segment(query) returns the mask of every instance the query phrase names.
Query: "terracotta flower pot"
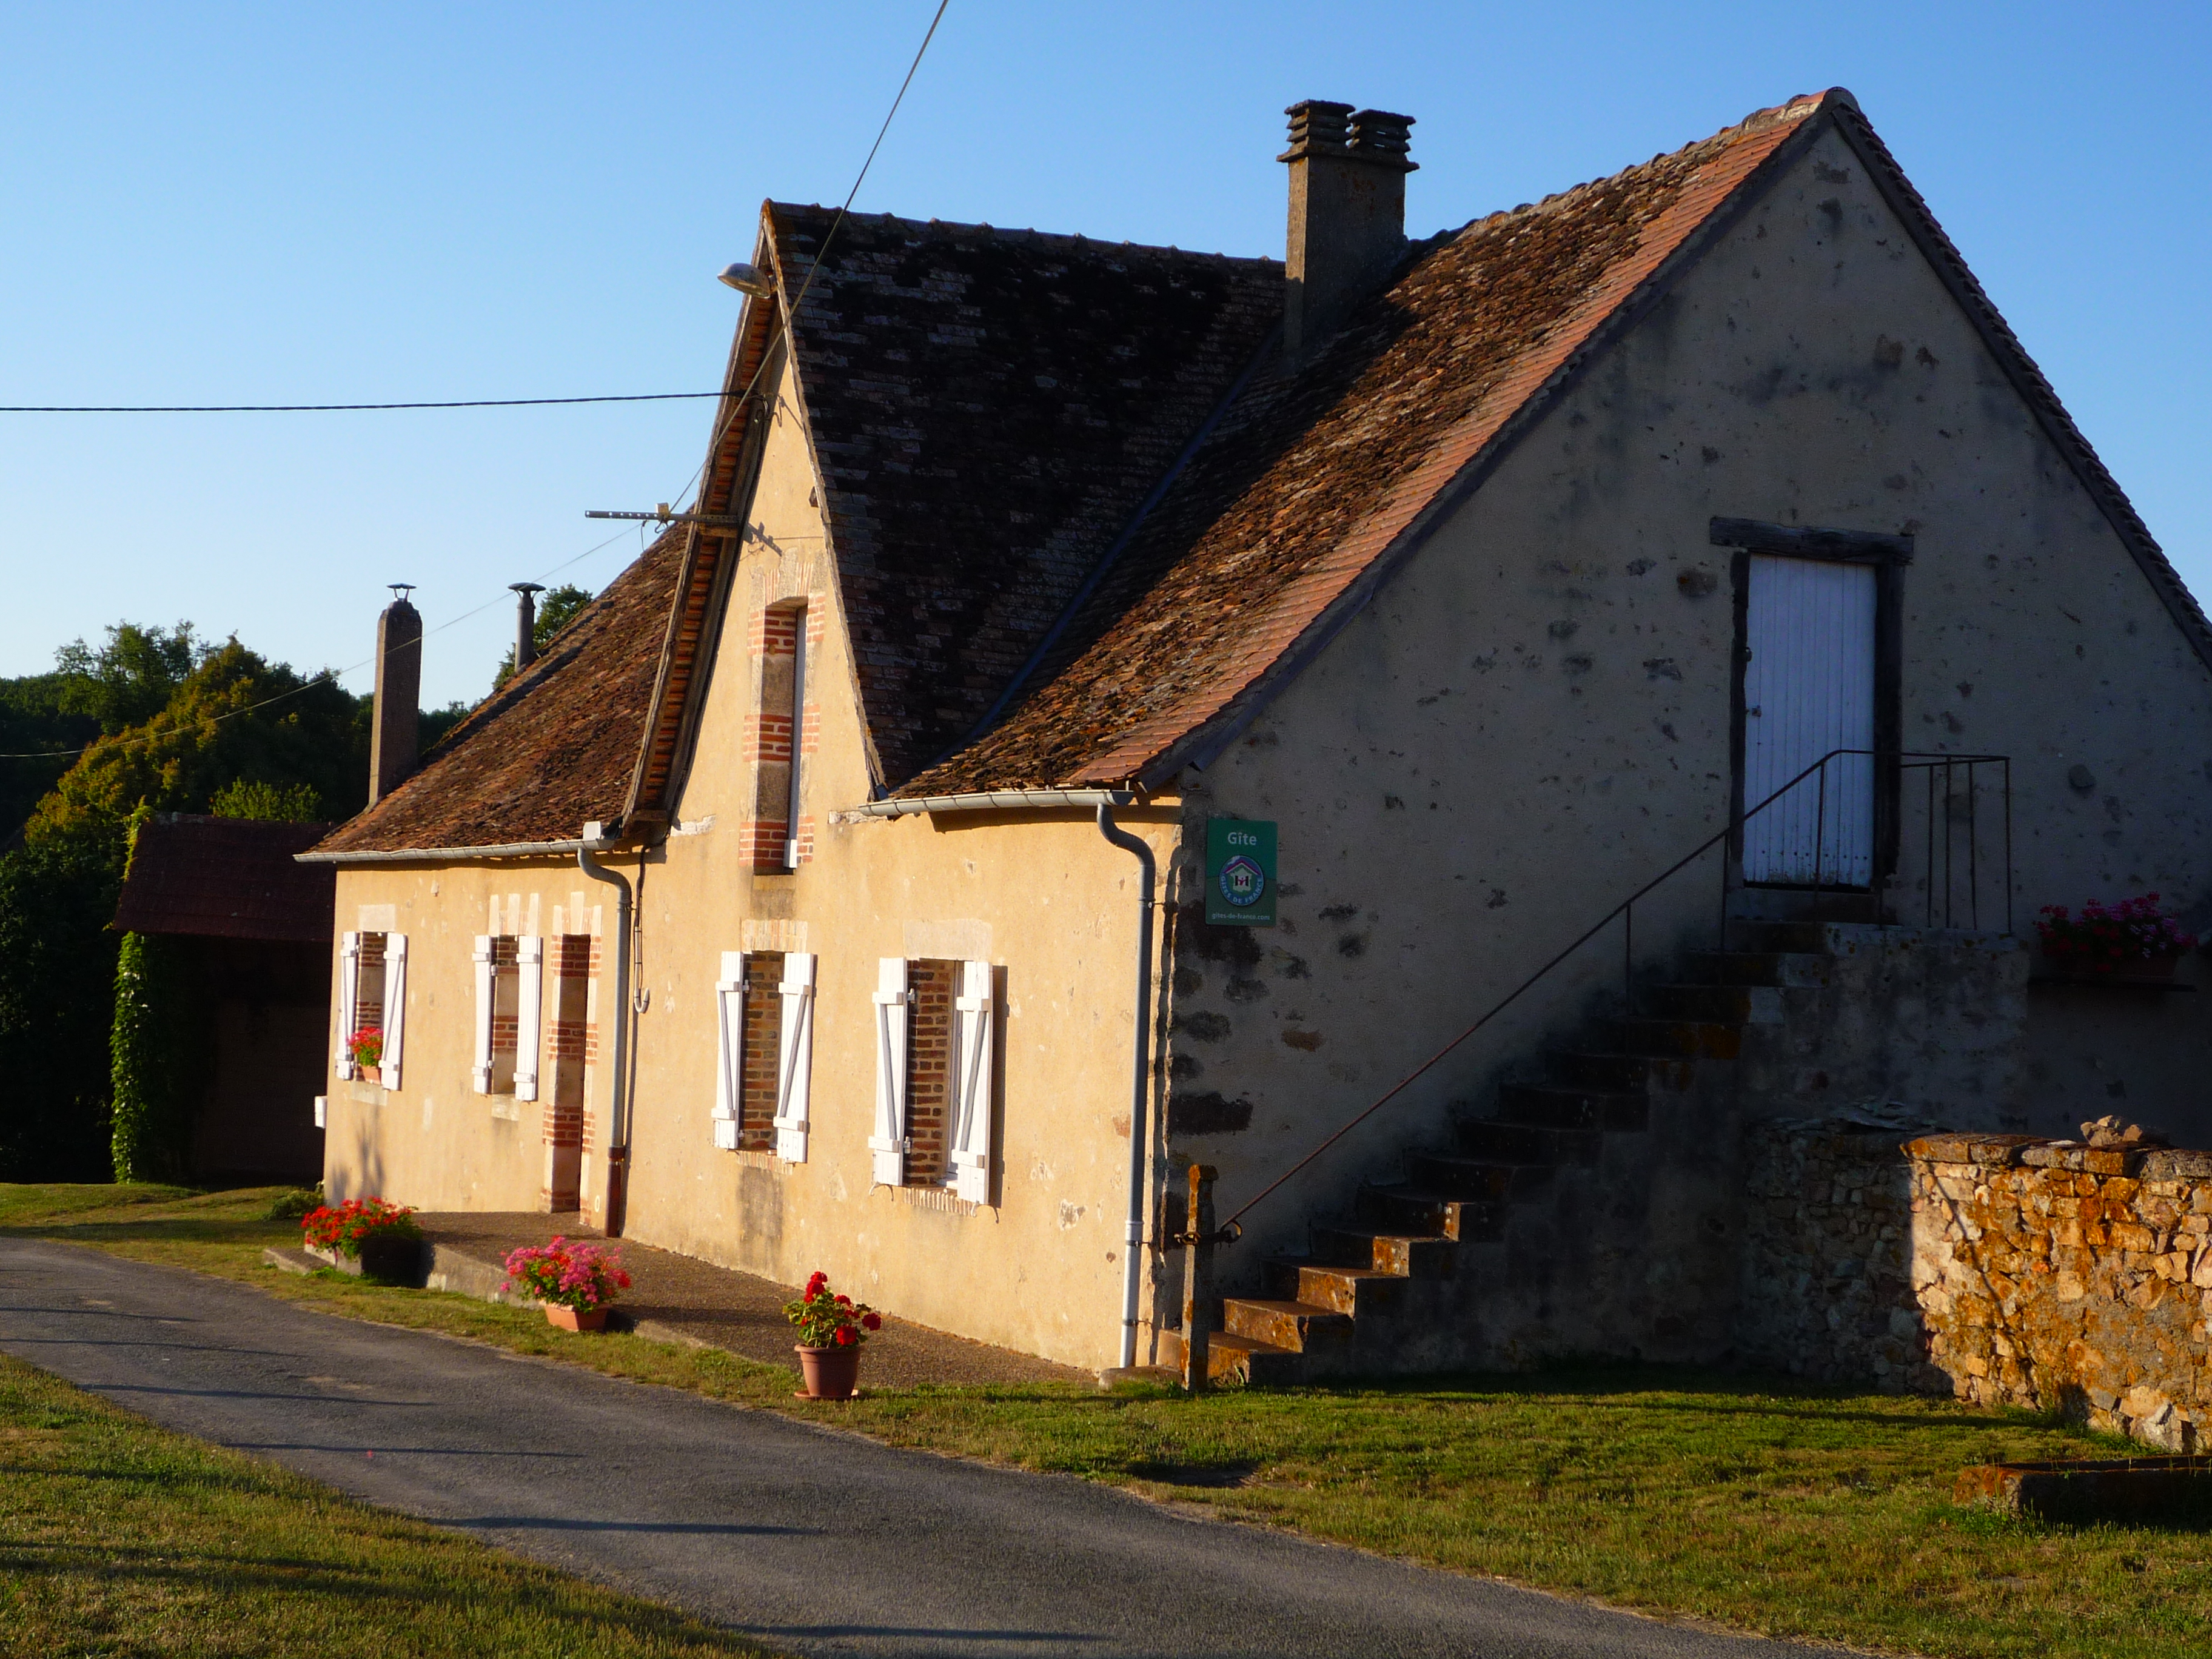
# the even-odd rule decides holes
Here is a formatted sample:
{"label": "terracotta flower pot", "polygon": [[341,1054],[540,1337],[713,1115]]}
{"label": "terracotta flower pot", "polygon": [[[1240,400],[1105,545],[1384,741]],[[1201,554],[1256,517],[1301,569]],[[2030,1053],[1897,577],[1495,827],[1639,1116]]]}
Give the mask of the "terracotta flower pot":
{"label": "terracotta flower pot", "polygon": [[816,1399],[848,1400],[855,1395],[861,1352],[860,1344],[845,1346],[814,1347],[797,1346],[805,1383],[805,1397]]}
{"label": "terracotta flower pot", "polygon": [[609,1311],[605,1307],[583,1310],[549,1303],[542,1305],[549,1323],[569,1331],[587,1333],[603,1331],[607,1322]]}

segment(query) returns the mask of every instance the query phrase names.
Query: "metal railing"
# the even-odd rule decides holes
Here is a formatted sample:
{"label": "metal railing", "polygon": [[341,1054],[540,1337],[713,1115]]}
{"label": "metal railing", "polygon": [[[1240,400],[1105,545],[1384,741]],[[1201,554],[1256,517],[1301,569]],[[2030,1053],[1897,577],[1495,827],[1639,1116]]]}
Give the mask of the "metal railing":
{"label": "metal railing", "polygon": [[[1814,796],[1811,881],[1744,881],[1742,886],[1810,892],[1811,920],[1820,921],[1826,896],[1843,892],[1868,895],[1875,921],[1885,921],[1885,898],[1899,886],[1900,854],[1917,844],[1924,857],[1917,884],[1924,890],[1923,926],[1954,927],[1962,913],[1972,928],[1980,928],[1982,859],[1978,844],[1982,768],[1996,770],[2002,836],[2002,859],[1992,860],[2002,878],[2005,933],[2012,933],[2011,806],[2008,757],[1840,749],[1824,755],[1639,888],[1527,976],[1486,1012],[1231,1214],[1215,1235],[1224,1243],[1241,1236],[1241,1219],[1416,1082],[1618,921],[1622,932],[1622,996],[1626,1011],[1633,1011],[1634,908],[1689,866],[1741,834],[1753,821],[1812,782]],[[1870,763],[1866,883],[1829,882],[1829,770],[1845,760]],[[1912,770],[1927,773],[1924,833],[1917,839],[1906,832],[1908,809],[1920,805],[1904,779]],[[1737,860],[1723,860],[1716,951],[1727,951],[1730,882]],[[1957,889],[1961,864],[1966,885],[1963,896]],[[1962,834],[1966,843],[1961,860],[1956,846]]]}

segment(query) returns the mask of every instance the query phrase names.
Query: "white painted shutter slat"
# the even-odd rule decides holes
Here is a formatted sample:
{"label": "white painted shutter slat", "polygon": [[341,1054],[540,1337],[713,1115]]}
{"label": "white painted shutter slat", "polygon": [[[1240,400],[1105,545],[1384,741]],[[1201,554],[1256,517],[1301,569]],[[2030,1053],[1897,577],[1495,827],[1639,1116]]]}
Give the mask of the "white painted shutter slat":
{"label": "white painted shutter slat", "polygon": [[495,994],[495,940],[489,936],[475,936],[473,952],[475,994],[474,1011],[474,1059],[472,1073],[474,1091],[480,1094],[490,1094],[493,1067],[493,1028]]}
{"label": "white painted shutter slat", "polygon": [[[725,1121],[734,1124],[739,1118],[742,1085],[744,957],[743,952],[726,951],[720,955],[721,973],[715,987],[717,1003],[717,1068],[715,1093],[710,1115],[718,1126]],[[715,1130],[720,1146],[720,1129]]]}
{"label": "white painted shutter slat", "polygon": [[337,1018],[338,1048],[335,1066],[336,1075],[342,1080],[353,1080],[358,1073],[352,1058],[351,1042],[357,1028],[361,933],[348,931],[342,935],[339,974]]}
{"label": "white painted shutter slat", "polygon": [[542,1007],[544,943],[542,937],[525,936],[517,940],[517,965],[518,979],[516,1052],[514,1066],[514,1094],[517,1101],[536,1101],[538,1096],[538,1067]]}
{"label": "white painted shutter slat", "polygon": [[779,986],[781,1006],[778,1076],[778,1108],[773,1122],[777,1133],[777,1157],[790,1163],[805,1163],[808,1153],[811,1026],[817,975],[817,957],[811,953],[793,952],[785,956],[784,978]]}
{"label": "white painted shutter slat", "polygon": [[873,994],[877,1042],[875,1128],[868,1142],[873,1156],[872,1180],[876,1185],[902,1186],[907,1138],[907,1092],[908,1059],[908,963],[902,958],[880,958],[878,989]]}
{"label": "white painted shutter slat", "polygon": [[381,1054],[382,1084],[385,1089],[397,1091],[401,1085],[406,1001],[407,937],[401,933],[386,934],[384,1042]]}
{"label": "white painted shutter slat", "polygon": [[988,962],[971,960],[963,964],[963,985],[955,1002],[954,1038],[951,1080],[953,1107],[952,1161],[957,1196],[977,1203],[988,1203],[993,1154],[993,1113],[995,1020],[992,966]]}

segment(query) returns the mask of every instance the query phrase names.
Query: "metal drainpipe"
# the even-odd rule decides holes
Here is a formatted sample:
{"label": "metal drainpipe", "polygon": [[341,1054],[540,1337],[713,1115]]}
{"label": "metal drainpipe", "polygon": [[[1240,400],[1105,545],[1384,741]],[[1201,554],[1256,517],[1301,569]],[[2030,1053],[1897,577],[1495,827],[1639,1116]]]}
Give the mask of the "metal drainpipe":
{"label": "metal drainpipe", "polygon": [[601,868],[592,861],[594,854],[611,845],[597,823],[587,825],[577,850],[578,868],[589,878],[617,888],[617,913],[615,945],[614,1033],[611,1058],[612,1085],[610,1114],[608,1235],[618,1236],[625,1216],[629,1147],[627,1041],[630,1016],[629,983],[632,903],[631,885],[620,873]]}
{"label": "metal drainpipe", "polygon": [[1141,1283],[1141,1249],[1149,1150],[1145,1122],[1147,1091],[1153,917],[1155,903],[1155,860],[1146,842],[1114,825],[1111,804],[1101,801],[1097,809],[1097,823],[1103,836],[1111,844],[1134,855],[1139,860],[1141,891],[1131,1091],[1129,1181],[1120,1365],[1125,1369],[1134,1366]]}

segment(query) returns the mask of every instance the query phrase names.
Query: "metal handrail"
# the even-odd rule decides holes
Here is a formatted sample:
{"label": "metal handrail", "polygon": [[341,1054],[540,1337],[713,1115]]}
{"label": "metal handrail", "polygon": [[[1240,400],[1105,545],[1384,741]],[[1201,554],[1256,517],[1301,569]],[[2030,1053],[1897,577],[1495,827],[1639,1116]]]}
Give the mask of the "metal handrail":
{"label": "metal handrail", "polygon": [[[1468,1040],[1555,969],[1619,919],[1624,925],[1623,993],[1630,992],[1633,969],[1632,912],[1634,904],[1741,830],[1741,826],[1818,773],[1821,778],[1813,885],[1817,921],[1823,870],[1826,767],[1844,756],[1866,756],[1909,769],[1929,769],[1930,796],[1929,925],[1933,926],[1933,809],[1935,771],[1946,770],[1946,801],[1949,799],[1949,768],[1959,764],[1969,767],[1969,834],[1973,833],[1972,767],[1995,763],[2004,768],[2004,820],[2007,933],[2011,933],[2011,845],[2008,756],[1952,755],[1939,752],[1838,749],[1828,752],[1632,894],[1531,974],[1477,1019],[1220,1223],[1218,1237],[1228,1243],[1241,1236],[1241,1219]],[[1726,951],[1727,870],[1723,867],[1719,947]],[[1950,869],[1947,830],[1945,877],[1945,926],[1951,925]],[[1969,872],[1978,872],[1973,848],[1969,844]],[[1978,894],[1971,900],[1975,921],[1978,922]],[[1874,889],[1879,917],[1881,882]]]}

